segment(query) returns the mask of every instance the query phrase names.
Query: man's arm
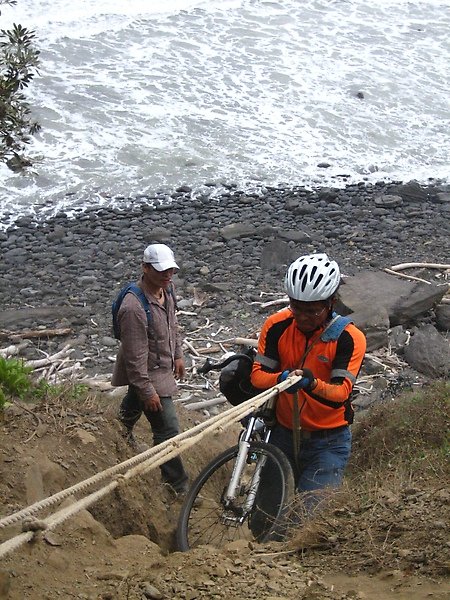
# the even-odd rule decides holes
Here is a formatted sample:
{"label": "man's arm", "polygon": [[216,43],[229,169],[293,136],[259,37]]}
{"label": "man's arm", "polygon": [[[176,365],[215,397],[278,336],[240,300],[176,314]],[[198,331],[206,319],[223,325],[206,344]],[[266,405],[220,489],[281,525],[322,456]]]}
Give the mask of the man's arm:
{"label": "man's arm", "polygon": [[181,332],[176,313],[175,288],[172,283],[172,299],[171,312],[172,310],[171,319],[175,333],[174,365],[173,369],[175,377],[181,380],[184,379],[186,371],[185,370],[185,365],[182,347],[182,339]]}
{"label": "man's arm", "polygon": [[257,354],[253,366],[251,376],[251,382],[256,388],[263,389],[267,389],[272,387],[277,384],[281,369],[278,347],[278,342],[281,335],[290,324],[292,319],[284,319],[275,321],[273,314],[264,323],[259,337]]}
{"label": "man's arm", "polygon": [[316,378],[315,388],[308,394],[318,401],[328,405],[335,404],[337,408],[342,405],[349,397],[351,393],[363,360],[366,348],[366,339],[363,333],[352,325],[348,330],[344,330],[339,338],[336,349],[336,354],[332,364],[331,377],[330,383]]}

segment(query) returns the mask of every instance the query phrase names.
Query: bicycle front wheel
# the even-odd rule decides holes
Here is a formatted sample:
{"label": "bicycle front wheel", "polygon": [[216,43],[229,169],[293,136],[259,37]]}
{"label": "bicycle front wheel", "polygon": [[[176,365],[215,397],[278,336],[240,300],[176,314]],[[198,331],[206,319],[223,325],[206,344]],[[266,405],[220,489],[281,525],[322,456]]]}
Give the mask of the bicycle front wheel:
{"label": "bicycle front wheel", "polygon": [[[226,502],[224,498],[232,473],[239,446],[235,446],[225,451],[205,467],[193,483],[182,506],[177,527],[177,548],[183,552],[204,544],[220,547],[228,542],[238,539],[245,539],[263,542],[274,536],[280,524],[286,506],[291,502],[294,492],[294,479],[291,466],[287,458],[281,450],[269,443],[252,441],[247,456],[247,460],[238,485],[236,498],[231,502]],[[255,473],[262,460],[263,464],[255,501],[250,507],[249,495],[255,480]]]}

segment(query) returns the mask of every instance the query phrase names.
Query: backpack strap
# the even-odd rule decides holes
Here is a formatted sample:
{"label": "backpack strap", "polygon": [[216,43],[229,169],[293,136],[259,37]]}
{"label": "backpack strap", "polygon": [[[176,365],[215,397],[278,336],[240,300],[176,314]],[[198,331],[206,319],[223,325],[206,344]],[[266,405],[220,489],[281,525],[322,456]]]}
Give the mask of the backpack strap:
{"label": "backpack strap", "polygon": [[[127,286],[123,297],[125,297],[126,293],[132,293],[140,302],[146,314],[147,318],[147,326],[149,335],[152,335],[152,331],[151,326],[153,320],[152,315],[151,306],[142,289],[135,283],[131,283]],[[159,368],[160,362],[160,352],[158,342],[156,336],[153,335],[155,345],[156,359],[156,366],[153,368]],[[172,295],[174,295],[172,290]]]}
{"label": "backpack strap", "polygon": [[321,335],[320,338],[323,342],[336,341],[349,323],[354,323],[350,318],[339,315],[334,311],[332,314],[332,319],[326,328]]}
{"label": "backpack strap", "polygon": [[174,286],[173,283],[171,283],[166,291],[172,297],[174,304],[175,311],[179,310],[178,309],[178,307],[176,297],[174,290]]}
{"label": "backpack strap", "polygon": [[145,311],[147,318],[148,327],[150,327],[152,320],[152,315],[150,305],[142,289],[135,283],[131,283],[124,289],[123,298],[128,293],[132,293],[141,303]]}

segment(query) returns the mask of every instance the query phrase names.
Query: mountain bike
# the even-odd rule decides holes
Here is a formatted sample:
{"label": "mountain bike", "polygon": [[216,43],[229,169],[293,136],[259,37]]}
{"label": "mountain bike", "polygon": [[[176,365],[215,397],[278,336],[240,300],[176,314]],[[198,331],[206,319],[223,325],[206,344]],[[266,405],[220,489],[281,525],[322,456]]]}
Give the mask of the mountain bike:
{"label": "mountain bike", "polygon": [[[261,408],[243,420],[244,430],[240,433],[237,445],[229,448],[212,460],[199,474],[189,489],[181,508],[177,529],[177,546],[180,551],[186,551],[204,544],[220,547],[229,542],[239,539],[253,540],[261,542],[283,538],[283,517],[294,496],[294,478],[291,466],[285,454],[278,448],[270,444],[271,423],[265,410]],[[209,360],[198,371],[204,373],[212,370],[221,370],[239,355],[234,355],[220,363],[213,364]]]}

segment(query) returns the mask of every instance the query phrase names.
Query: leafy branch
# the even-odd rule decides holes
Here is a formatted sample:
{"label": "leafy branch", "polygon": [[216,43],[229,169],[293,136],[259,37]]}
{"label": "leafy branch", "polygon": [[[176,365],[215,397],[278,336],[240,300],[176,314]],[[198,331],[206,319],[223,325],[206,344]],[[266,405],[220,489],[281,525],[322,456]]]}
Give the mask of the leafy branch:
{"label": "leafy branch", "polygon": [[[40,51],[34,47],[35,33],[19,24],[13,24],[12,30],[0,29],[0,162],[4,162],[12,171],[22,171],[27,167],[31,166],[32,161],[25,153],[25,146],[30,143],[30,137],[40,130],[40,125],[32,119],[30,107],[23,92],[38,72]],[[16,0],[0,0],[0,4],[16,5]]]}

